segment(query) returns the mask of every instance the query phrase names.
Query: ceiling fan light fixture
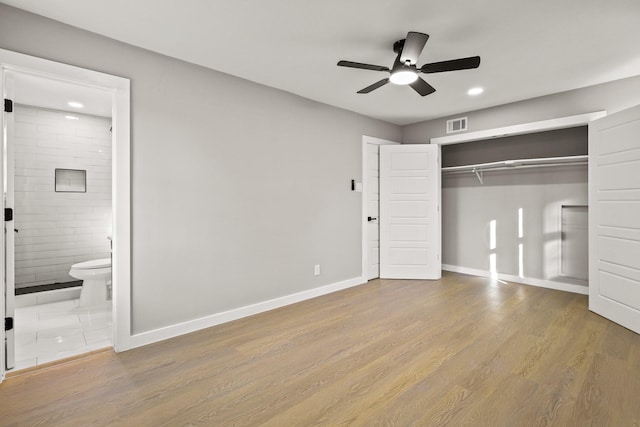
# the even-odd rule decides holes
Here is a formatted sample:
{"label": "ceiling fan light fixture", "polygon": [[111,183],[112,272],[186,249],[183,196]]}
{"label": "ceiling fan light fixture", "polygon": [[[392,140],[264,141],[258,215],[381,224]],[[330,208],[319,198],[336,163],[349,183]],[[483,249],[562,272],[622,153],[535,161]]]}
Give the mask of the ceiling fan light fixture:
{"label": "ceiling fan light fixture", "polygon": [[418,77],[417,73],[413,71],[409,70],[401,70],[392,73],[389,79],[391,83],[398,85],[407,85],[416,81]]}

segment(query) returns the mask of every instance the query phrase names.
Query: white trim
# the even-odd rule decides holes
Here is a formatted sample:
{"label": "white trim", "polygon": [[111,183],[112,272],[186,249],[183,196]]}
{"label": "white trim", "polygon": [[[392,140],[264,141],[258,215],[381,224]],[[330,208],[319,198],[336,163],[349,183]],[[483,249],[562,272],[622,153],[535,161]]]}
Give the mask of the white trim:
{"label": "white trim", "polygon": [[292,294],[219,313],[142,333],[131,336],[130,344],[132,348],[141,346],[168,339],[221,324],[279,308],[321,296],[366,283],[366,279],[363,281],[362,277],[356,277],[351,279]]}
{"label": "white trim", "polygon": [[362,277],[365,282],[368,280],[368,249],[367,228],[368,222],[366,219],[368,215],[367,208],[367,193],[368,189],[365,183],[365,173],[368,169],[368,158],[366,150],[367,144],[382,145],[400,144],[396,142],[379,138],[363,135],[362,140],[361,154],[362,156],[362,168],[361,179],[363,186],[361,202],[362,220],[362,241],[361,245],[362,251]]}
{"label": "white trim", "polygon": [[[0,116],[0,154],[0,177],[4,177],[4,156],[5,138],[6,128],[4,108]],[[6,368],[6,332],[3,326],[0,330],[0,383],[4,380]],[[5,243],[5,233],[2,231],[0,239],[0,278],[5,278],[4,263],[5,255],[4,251]],[[1,280],[0,297],[0,319],[5,319],[5,300],[6,286],[3,279]],[[5,79],[5,72],[0,68],[0,95],[2,95],[3,101],[6,94]],[[4,197],[0,203],[3,211],[5,207]],[[4,184],[4,178],[1,178],[0,183]],[[0,190],[4,193],[4,187]]]}
{"label": "white trim", "polygon": [[[533,278],[524,278],[513,275],[498,273],[497,277],[501,280],[533,286],[565,291],[579,294],[588,295],[589,288],[587,286],[583,286]],[[464,267],[444,264],[442,266],[442,270],[483,277],[491,278],[492,273],[488,271]]]}
{"label": "white trim", "polygon": [[591,121],[606,116],[606,111],[600,111],[589,113],[553,119],[514,125],[503,127],[479,131],[469,132],[462,134],[441,137],[431,138],[430,143],[444,145],[469,142],[499,137],[503,137],[524,134],[562,129],[586,125]]}
{"label": "white trim", "polygon": [[113,214],[112,285],[114,349],[117,352],[130,348],[131,328],[131,204],[130,191],[131,187],[130,148],[130,83],[128,79],[122,83],[124,87],[116,89],[113,94],[113,110],[112,119],[113,131],[112,158],[114,163],[112,167],[112,210]]}
{"label": "white trim", "polygon": [[[0,65],[10,71],[40,76],[106,90],[112,92],[113,158],[113,232],[113,287],[114,311],[113,315],[114,349],[120,351],[130,348],[131,326],[131,256],[130,249],[131,245],[130,230],[131,215],[130,202],[130,80],[124,78],[6,50],[0,48]],[[0,297],[0,303],[4,304],[3,297]]]}

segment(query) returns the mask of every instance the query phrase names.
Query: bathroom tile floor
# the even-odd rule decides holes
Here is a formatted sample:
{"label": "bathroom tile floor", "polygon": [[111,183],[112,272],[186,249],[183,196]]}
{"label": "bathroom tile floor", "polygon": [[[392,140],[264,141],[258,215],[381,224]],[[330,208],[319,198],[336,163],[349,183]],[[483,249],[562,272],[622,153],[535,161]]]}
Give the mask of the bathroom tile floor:
{"label": "bathroom tile floor", "polygon": [[95,307],[78,307],[79,299],[75,299],[18,308],[15,311],[15,370],[22,369],[112,346],[112,305],[110,300],[106,305]]}

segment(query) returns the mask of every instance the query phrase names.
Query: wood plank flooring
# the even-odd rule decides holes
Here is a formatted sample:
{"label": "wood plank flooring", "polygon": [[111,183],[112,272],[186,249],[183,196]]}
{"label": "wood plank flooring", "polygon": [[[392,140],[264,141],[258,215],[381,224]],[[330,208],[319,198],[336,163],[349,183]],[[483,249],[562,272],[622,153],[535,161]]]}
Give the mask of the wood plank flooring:
{"label": "wood plank flooring", "polygon": [[448,273],[440,281],[376,280],[361,286],[119,354],[106,352],[11,378],[0,384],[0,426],[258,426],[549,426],[640,426],[640,336],[588,311],[586,296]]}

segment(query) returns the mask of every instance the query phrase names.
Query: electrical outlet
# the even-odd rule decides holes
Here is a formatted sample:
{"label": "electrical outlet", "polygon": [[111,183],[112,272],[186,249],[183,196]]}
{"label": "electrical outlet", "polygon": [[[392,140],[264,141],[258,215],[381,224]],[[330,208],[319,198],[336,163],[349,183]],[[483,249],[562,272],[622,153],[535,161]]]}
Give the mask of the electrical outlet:
{"label": "electrical outlet", "polygon": [[317,263],[314,267],[314,275],[316,276],[320,275],[320,265],[318,264]]}

